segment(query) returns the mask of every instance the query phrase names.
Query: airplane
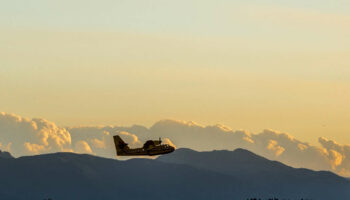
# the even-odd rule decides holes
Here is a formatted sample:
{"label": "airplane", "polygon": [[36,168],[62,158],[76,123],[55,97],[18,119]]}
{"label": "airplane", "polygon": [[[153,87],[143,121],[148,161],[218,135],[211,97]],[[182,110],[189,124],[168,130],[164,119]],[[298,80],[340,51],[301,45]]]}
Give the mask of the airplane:
{"label": "airplane", "polygon": [[174,147],[167,144],[161,144],[162,142],[160,138],[159,138],[158,142],[157,140],[149,140],[144,143],[143,147],[139,148],[135,148],[133,149],[129,148],[128,144],[123,141],[120,137],[119,135],[114,135],[116,136],[113,136],[117,154],[119,156],[145,156],[143,155],[153,156],[157,155],[166,154],[173,152],[175,149]]}

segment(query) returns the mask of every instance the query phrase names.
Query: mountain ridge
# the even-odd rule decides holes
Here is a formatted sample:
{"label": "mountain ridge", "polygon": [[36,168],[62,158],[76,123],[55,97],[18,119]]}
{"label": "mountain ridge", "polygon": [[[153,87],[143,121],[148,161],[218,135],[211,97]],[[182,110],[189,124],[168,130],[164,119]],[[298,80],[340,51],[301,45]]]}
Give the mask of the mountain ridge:
{"label": "mountain ridge", "polygon": [[272,161],[244,149],[237,149],[233,151],[225,150],[218,150],[202,152],[198,152],[190,149],[178,149],[173,153],[158,158],[159,161],[168,163],[183,164],[194,167],[198,169],[204,169],[219,173],[225,174],[236,178],[241,181],[249,182],[252,187],[275,194],[287,197],[287,193],[294,194],[302,193],[306,195],[305,197],[312,197],[312,199],[328,198],[332,198],[332,195],[327,194],[323,194],[323,197],[313,198],[314,193],[320,193],[319,190],[330,190],[329,186],[343,188],[347,190],[350,184],[349,180],[345,178],[328,171],[316,171],[304,168],[294,168],[277,161]]}
{"label": "mountain ridge", "polygon": [[[263,198],[276,197],[293,199],[304,198],[327,200],[337,195],[344,198],[350,198],[350,182],[343,178],[331,173],[326,173],[303,169],[301,175],[305,176],[311,180],[292,178],[300,176],[300,172],[293,168],[278,162],[274,162],[243,149],[232,151],[225,150],[206,152],[199,152],[189,149],[179,149],[174,152],[160,157],[155,160],[145,159],[118,160],[86,154],[65,153],[61,152],[32,156],[25,156],[13,159],[0,158],[0,194],[1,199],[21,200],[26,199],[30,200],[47,198],[58,199],[114,199],[118,197],[122,199],[150,199],[167,197],[167,199],[246,199],[252,197],[259,197]],[[290,170],[291,174],[284,174],[285,169]],[[237,162],[234,166],[229,164],[233,161]],[[280,181],[280,177],[289,179]],[[179,163],[184,158],[189,159]],[[260,173],[253,173],[255,169]],[[258,174],[263,174],[262,179]],[[273,171],[279,168],[283,170]],[[203,168],[203,164],[208,166]]]}
{"label": "mountain ridge", "polygon": [[[269,161],[277,166],[281,166],[289,168],[289,169],[306,170],[314,172],[328,173],[344,178],[346,178],[334,173],[334,172],[323,170],[316,170],[300,167],[302,168],[298,168],[287,165],[279,161],[273,160],[268,159],[262,156],[260,156],[248,150],[242,148],[238,148],[232,151],[228,150],[222,150],[202,151],[198,151],[188,148],[181,148],[176,150],[177,151],[170,155],[166,155],[158,158],[156,159],[164,162],[168,160],[164,158],[171,157],[179,153],[180,152],[182,152],[186,154],[194,154],[201,153],[199,154],[214,153],[223,153],[228,154],[232,153],[237,154],[242,154],[240,155],[243,159],[248,157],[257,159],[261,161]],[[346,179],[350,179],[350,177],[349,177]]]}

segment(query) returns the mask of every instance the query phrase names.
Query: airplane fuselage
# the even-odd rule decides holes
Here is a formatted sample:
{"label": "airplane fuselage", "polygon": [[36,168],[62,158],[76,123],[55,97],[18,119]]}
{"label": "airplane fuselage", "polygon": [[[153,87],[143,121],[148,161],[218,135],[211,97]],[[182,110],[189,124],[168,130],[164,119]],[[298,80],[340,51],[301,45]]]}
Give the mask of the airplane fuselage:
{"label": "airplane fuselage", "polygon": [[166,154],[173,152],[175,149],[174,147],[167,145],[162,145],[160,146],[154,147],[150,149],[147,150],[143,148],[138,148],[128,149],[126,148],[118,152],[118,156],[141,156],[146,155],[153,156],[157,155]]}

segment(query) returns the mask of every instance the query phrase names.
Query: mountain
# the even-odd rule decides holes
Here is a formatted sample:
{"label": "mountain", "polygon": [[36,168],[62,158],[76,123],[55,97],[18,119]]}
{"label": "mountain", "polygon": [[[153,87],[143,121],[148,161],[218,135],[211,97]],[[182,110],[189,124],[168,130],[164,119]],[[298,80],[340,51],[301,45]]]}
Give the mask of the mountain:
{"label": "mountain", "polygon": [[[304,197],[321,200],[340,198],[349,199],[350,186],[347,180],[329,172],[316,172],[304,169],[295,169],[276,162],[270,161],[245,150],[227,151],[198,152],[187,149],[178,149],[174,153],[159,157],[155,160],[145,159],[134,159],[123,161],[103,158],[85,154],[63,153],[57,153],[8,159],[0,157],[0,200],[18,200],[63,199],[67,200],[80,199],[88,200],[97,199],[185,199],[211,199],[215,200],[226,199],[245,199],[253,197],[287,197],[291,199],[298,197]],[[282,181],[274,184],[271,180]]]}
{"label": "mountain", "polygon": [[11,154],[9,152],[1,151],[0,149],[0,158],[4,158],[11,159],[13,158]]}
{"label": "mountain", "polygon": [[[225,199],[225,197],[235,196],[237,192],[246,193],[250,192],[248,188],[239,191],[238,182],[233,178],[221,174],[209,172],[182,165],[173,164],[169,164],[147,159],[134,159],[126,161],[121,161],[88,155],[68,153],[56,153],[36,156],[21,157],[16,159],[0,159],[0,199],[4,200],[8,199],[19,200],[38,200],[46,198],[59,199],[82,199],[86,200],[107,199],[218,199]],[[219,182],[219,184],[211,185],[215,182]],[[243,196],[236,195],[241,198]]]}
{"label": "mountain", "polygon": [[316,171],[300,168],[299,169],[293,168],[276,161],[271,161],[265,158],[243,149],[237,149],[234,151],[219,150],[221,151],[199,152],[189,149],[177,149],[174,153],[159,157],[157,160],[167,163],[176,164],[181,164],[191,166],[197,169],[206,170],[223,174],[233,177],[238,180],[245,183],[254,188],[252,194],[259,196],[265,196],[268,194],[272,194],[276,196],[287,198],[297,198],[304,197],[312,199],[333,199],[335,196],[344,195],[344,197],[350,197],[350,184],[349,180],[327,171]]}

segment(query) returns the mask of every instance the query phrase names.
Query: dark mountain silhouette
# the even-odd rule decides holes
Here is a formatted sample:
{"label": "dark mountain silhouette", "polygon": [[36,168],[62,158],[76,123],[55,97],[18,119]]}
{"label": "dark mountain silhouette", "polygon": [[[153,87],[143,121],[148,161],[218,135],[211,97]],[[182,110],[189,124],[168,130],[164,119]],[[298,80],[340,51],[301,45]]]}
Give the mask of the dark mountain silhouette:
{"label": "dark mountain silhouette", "polygon": [[9,152],[3,151],[0,150],[0,158],[9,158],[9,159],[13,158],[11,154]]}
{"label": "dark mountain silhouette", "polygon": [[65,199],[155,199],[245,199],[259,195],[259,197],[287,196],[291,199],[295,197],[307,197],[320,200],[340,198],[349,199],[349,181],[329,172],[316,172],[304,169],[294,169],[277,162],[270,161],[244,150],[228,151],[198,152],[187,149],[179,149],[173,153],[155,160],[141,159],[135,159],[124,161],[103,158],[84,154],[60,153],[22,157],[14,159],[0,157],[0,199],[5,200],[9,199],[18,200]]}
{"label": "dark mountain silhouette", "polygon": [[[244,191],[238,191],[239,188],[237,182],[234,178],[219,174],[197,169],[183,165],[169,164],[147,159],[134,159],[126,161],[121,161],[88,155],[68,153],[56,153],[36,156],[21,157],[16,159],[0,159],[0,199],[18,199],[35,200],[47,198],[68,200],[73,199],[152,199],[156,198],[161,199],[227,199],[224,197],[232,197],[240,193],[248,193],[249,189],[244,187]],[[214,182],[220,183],[213,186]]]}
{"label": "dark mountain silhouette", "polygon": [[234,151],[219,150],[221,151],[199,152],[189,149],[177,149],[174,153],[160,157],[157,160],[168,163],[179,164],[183,164],[197,168],[211,171],[228,175],[247,184],[255,189],[251,193],[260,196],[266,196],[266,194],[273,194],[276,196],[288,198],[297,198],[304,197],[314,199],[332,199],[336,196],[343,195],[349,198],[350,196],[349,188],[350,184],[349,180],[327,171],[313,171],[308,169],[298,168],[300,169],[293,168],[276,161],[271,161],[265,158],[243,149],[237,149]]}

